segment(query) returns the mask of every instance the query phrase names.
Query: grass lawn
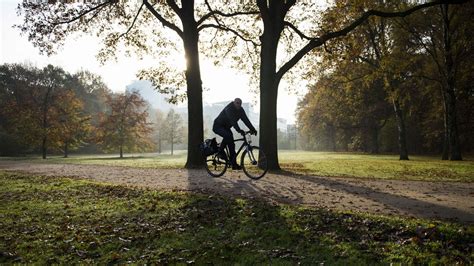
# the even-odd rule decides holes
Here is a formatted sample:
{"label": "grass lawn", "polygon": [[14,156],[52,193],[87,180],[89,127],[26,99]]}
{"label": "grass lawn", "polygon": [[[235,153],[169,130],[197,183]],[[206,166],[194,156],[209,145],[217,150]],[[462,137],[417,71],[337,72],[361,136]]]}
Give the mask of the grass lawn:
{"label": "grass lawn", "polygon": [[310,152],[296,151],[298,152],[287,151],[279,153],[279,156],[282,168],[290,171],[300,172],[322,176],[345,177],[354,177],[409,180],[442,181],[453,181],[474,182],[474,159],[468,157],[463,161],[441,161],[440,157],[418,156],[410,156],[410,161],[402,161],[398,160],[398,155],[375,155],[348,153]]}
{"label": "grass lawn", "polygon": [[188,263],[239,264],[268,264],[281,265],[301,263],[305,265],[334,264],[365,264],[414,263],[469,264],[474,261],[471,245],[474,241],[474,226],[422,220],[328,211],[324,209],[306,208],[281,205],[270,205],[259,201],[210,195],[135,189],[66,178],[57,178],[0,172],[0,264],[11,263],[61,264],[80,263],[139,263],[184,264]]}
{"label": "grass lawn", "polygon": [[[410,161],[399,161],[397,155],[373,155],[349,153],[312,152],[296,151],[279,151],[280,166],[285,170],[320,176],[373,178],[436,181],[453,181],[474,182],[474,158],[467,157],[464,161],[441,161],[439,157],[417,156],[410,156]],[[72,156],[66,159],[58,156],[54,156],[46,160],[36,157],[26,157],[22,159],[34,162],[90,164],[153,168],[182,168],[186,159],[186,152],[179,152],[173,156],[163,154],[159,155],[155,154],[129,155],[124,159],[120,159],[115,155],[102,155]],[[4,158],[0,160],[18,160],[18,158]]]}

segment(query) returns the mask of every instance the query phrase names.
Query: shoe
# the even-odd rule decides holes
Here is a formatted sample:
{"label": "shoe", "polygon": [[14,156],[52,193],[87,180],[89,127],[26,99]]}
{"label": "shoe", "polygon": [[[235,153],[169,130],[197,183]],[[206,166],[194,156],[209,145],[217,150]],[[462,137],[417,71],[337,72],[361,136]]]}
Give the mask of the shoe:
{"label": "shoe", "polygon": [[242,170],[242,167],[240,165],[236,164],[234,165],[232,165],[232,170]]}

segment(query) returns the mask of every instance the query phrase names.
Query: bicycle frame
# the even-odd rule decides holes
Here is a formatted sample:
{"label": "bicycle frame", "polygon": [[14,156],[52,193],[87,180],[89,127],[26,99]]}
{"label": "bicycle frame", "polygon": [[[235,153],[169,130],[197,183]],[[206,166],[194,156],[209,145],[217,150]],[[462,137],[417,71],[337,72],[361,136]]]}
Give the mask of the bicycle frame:
{"label": "bicycle frame", "polygon": [[[251,145],[249,144],[252,144],[247,141],[247,139],[246,135],[250,132],[246,132],[243,138],[233,140],[235,141],[233,142],[243,141],[243,142],[240,147],[236,153],[236,159],[240,153],[243,149],[245,147],[247,151]],[[226,153],[228,158],[230,158],[230,154],[229,149],[227,146],[225,147]],[[219,144],[222,145],[222,142]],[[230,163],[230,162],[231,161],[227,162]]]}

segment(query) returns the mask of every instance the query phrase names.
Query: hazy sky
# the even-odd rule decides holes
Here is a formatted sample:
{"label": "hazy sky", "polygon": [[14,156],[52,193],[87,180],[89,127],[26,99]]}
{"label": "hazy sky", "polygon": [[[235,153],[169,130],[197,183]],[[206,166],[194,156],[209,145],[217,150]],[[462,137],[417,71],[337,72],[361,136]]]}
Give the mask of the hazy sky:
{"label": "hazy sky", "polygon": [[[15,24],[19,24],[23,21],[16,13],[16,7],[21,0],[0,0],[0,33],[1,39],[0,64],[7,63],[30,63],[39,67],[51,64],[63,67],[67,71],[73,73],[81,69],[87,69],[102,76],[107,85],[114,91],[124,91],[126,86],[136,79],[135,75],[140,68],[154,65],[152,60],[138,61],[133,58],[119,56],[118,62],[109,62],[103,65],[99,64],[95,57],[99,49],[98,40],[90,35],[68,40],[63,48],[51,57],[39,54],[38,49],[29,43],[26,36],[20,36],[20,31],[11,27]],[[203,100],[208,103],[230,100],[236,97],[241,97],[245,102],[252,101],[255,105],[255,111],[259,111],[258,95],[249,92],[248,77],[241,74],[234,70],[225,68],[218,68],[208,61],[201,59],[201,67],[203,86],[210,89],[204,92]],[[286,93],[285,84],[283,81],[279,89],[278,116],[286,119],[292,124],[295,120],[294,114],[297,102],[297,95]],[[177,54],[175,59],[176,65],[184,65],[184,57]]]}

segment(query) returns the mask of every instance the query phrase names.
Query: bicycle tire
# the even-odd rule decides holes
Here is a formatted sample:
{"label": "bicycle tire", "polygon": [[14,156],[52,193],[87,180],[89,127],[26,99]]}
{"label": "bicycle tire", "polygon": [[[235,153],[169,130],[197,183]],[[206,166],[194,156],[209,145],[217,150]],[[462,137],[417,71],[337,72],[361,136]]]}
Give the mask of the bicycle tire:
{"label": "bicycle tire", "polygon": [[241,159],[241,165],[244,172],[248,177],[252,179],[257,180],[261,178],[265,175],[268,170],[268,165],[267,158],[263,151],[257,146],[249,146],[251,147],[243,152]]}
{"label": "bicycle tire", "polygon": [[[205,166],[207,173],[213,177],[218,177],[222,176],[226,172],[228,165],[227,159],[218,158],[216,153],[212,155],[208,156],[205,159]],[[217,168],[218,166],[223,168]]]}

